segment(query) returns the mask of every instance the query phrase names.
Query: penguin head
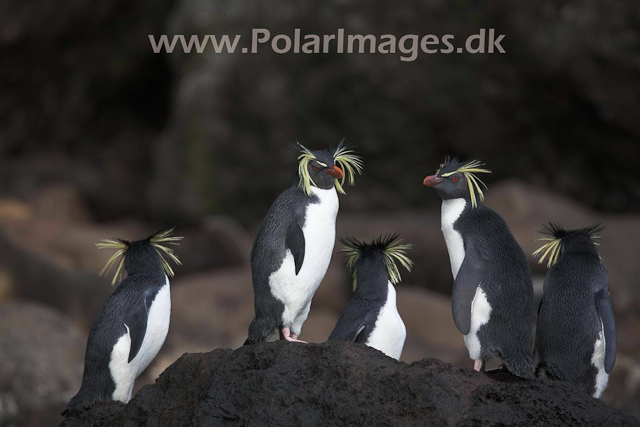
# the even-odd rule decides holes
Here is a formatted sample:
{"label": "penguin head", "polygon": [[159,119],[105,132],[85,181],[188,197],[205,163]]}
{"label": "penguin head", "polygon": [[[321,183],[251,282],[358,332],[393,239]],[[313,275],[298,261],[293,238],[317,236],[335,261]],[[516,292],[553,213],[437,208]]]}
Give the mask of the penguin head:
{"label": "penguin head", "polygon": [[480,185],[486,187],[483,181],[474,174],[478,173],[492,173],[488,170],[483,168],[484,163],[474,160],[464,163],[456,158],[451,158],[447,157],[435,174],[426,177],[423,181],[423,186],[434,187],[443,200],[462,198],[471,202],[472,207],[477,207],[478,201],[484,201],[484,194]]}
{"label": "penguin head", "polygon": [[330,189],[335,186],[338,192],[345,194],[343,187],[346,181],[350,185],[354,185],[354,175],[362,172],[363,164],[362,160],[351,150],[345,146],[343,139],[336,149],[331,148],[327,150],[309,150],[297,141],[293,142],[293,146],[300,151],[298,169],[299,185],[307,195],[311,195],[311,186],[323,189]]}
{"label": "penguin head", "polygon": [[171,248],[164,245],[166,244],[175,245],[184,237],[172,236],[173,228],[171,228],[154,234],[143,240],[135,241],[131,242],[120,238],[112,239],[104,239],[95,245],[100,249],[117,249],[116,253],[110,258],[99,274],[102,275],[107,275],[112,267],[117,264],[118,265],[112,283],[114,285],[121,276],[125,270],[129,276],[137,274],[152,275],[150,276],[165,274],[170,277],[174,277],[174,273],[170,265],[164,256],[167,256],[177,264],[180,265],[181,263]]}
{"label": "penguin head", "polygon": [[368,243],[356,239],[348,236],[339,239],[343,246],[341,252],[346,254],[346,264],[352,275],[354,291],[369,283],[381,283],[380,278],[385,286],[388,281],[395,285],[400,282],[401,276],[396,261],[411,272],[413,263],[405,254],[406,250],[410,249],[412,245],[403,243],[397,234],[390,234],[379,237]]}
{"label": "penguin head", "polygon": [[569,230],[564,229],[561,224],[555,223],[548,223],[539,232],[544,236],[537,240],[548,242],[533,253],[533,257],[540,257],[538,262],[541,263],[547,258],[547,267],[550,268],[567,255],[578,254],[600,260],[599,252],[597,248],[599,244],[598,241],[601,237],[600,233],[604,230],[604,226],[601,222],[586,227]]}

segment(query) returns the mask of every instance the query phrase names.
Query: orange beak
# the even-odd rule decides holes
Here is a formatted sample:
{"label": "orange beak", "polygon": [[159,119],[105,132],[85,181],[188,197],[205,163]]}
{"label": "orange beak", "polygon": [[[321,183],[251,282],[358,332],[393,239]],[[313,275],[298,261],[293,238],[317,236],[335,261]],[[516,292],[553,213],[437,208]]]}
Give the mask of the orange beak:
{"label": "orange beak", "polygon": [[333,168],[329,169],[327,169],[327,172],[330,176],[334,178],[339,179],[343,178],[343,171],[336,165],[334,165]]}
{"label": "orange beak", "polygon": [[443,181],[443,179],[441,178],[436,177],[435,175],[430,175],[432,176],[428,176],[424,179],[423,184],[425,186],[432,187],[437,185]]}

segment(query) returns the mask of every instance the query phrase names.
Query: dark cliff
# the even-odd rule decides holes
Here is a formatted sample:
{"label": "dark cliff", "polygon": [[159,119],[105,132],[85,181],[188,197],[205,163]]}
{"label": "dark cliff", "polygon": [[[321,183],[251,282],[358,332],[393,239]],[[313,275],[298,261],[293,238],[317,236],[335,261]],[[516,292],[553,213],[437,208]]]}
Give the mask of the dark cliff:
{"label": "dark cliff", "polygon": [[126,426],[295,425],[381,425],[480,426],[515,425],[568,426],[575,425],[640,426],[637,420],[575,389],[567,383],[538,380],[533,382],[518,379],[505,372],[482,374],[433,359],[426,359],[409,365],[395,361],[364,345],[340,343],[313,345],[304,345],[276,342],[240,348],[235,351],[219,349],[209,353],[185,354],[162,374],[154,385],[145,386],[127,405],[115,402],[100,404],[88,411],[66,419],[60,426]]}

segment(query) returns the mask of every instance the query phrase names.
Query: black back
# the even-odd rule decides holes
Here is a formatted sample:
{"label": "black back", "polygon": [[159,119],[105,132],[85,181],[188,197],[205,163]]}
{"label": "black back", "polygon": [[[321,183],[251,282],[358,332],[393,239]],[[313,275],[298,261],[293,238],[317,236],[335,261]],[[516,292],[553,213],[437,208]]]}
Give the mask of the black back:
{"label": "black back", "polygon": [[562,248],[558,261],[549,269],[544,285],[544,292],[538,315],[536,335],[536,346],[539,353],[541,365],[546,367],[554,377],[574,383],[589,394],[593,394],[595,390],[597,370],[591,361],[595,343],[603,326],[605,327],[606,351],[605,363],[608,373],[614,365],[616,346],[613,313],[610,307],[608,284],[608,272],[600,260],[596,246],[586,233],[572,233],[562,239]]}
{"label": "black back", "polygon": [[110,358],[113,348],[120,337],[127,333],[125,322],[129,327],[132,340],[129,362],[139,349],[145,334],[148,309],[159,289],[166,284],[166,276],[155,249],[146,241],[131,242],[125,254],[124,265],[128,275],[104,304],[92,326],[89,334],[85,356],[85,363],[81,388],[77,395],[72,398],[63,414],[64,416],[70,411],[83,409],[100,400],[111,399],[116,387],[109,369]]}
{"label": "black back", "polygon": [[345,309],[328,339],[330,341],[344,341],[366,343],[373,330],[380,311],[387,301],[389,276],[383,257],[382,250],[370,247],[362,252],[355,267],[356,290]]}
{"label": "black back", "polygon": [[297,227],[301,230],[305,223],[305,214],[307,206],[311,203],[316,203],[320,201],[315,195],[307,196],[299,186],[296,179],[293,185],[278,196],[270,208],[262,222],[257,233],[251,253],[251,264],[254,295],[255,317],[250,327],[248,340],[245,344],[264,341],[271,335],[274,329],[282,327],[282,314],[284,310],[284,304],[270,293],[269,276],[280,268],[285,257],[287,249],[291,250],[295,260],[300,257],[300,253],[304,250],[304,241],[299,238],[299,234],[293,234],[290,230]]}
{"label": "black back", "polygon": [[[471,282],[462,285],[474,293],[480,282],[492,309],[490,321],[479,329],[478,336],[482,345],[482,359],[487,360],[495,354],[500,356],[513,373],[527,378],[533,375],[533,356],[531,350],[531,325],[534,313],[534,296],[530,269],[523,251],[516,241],[502,217],[478,201],[478,206],[473,209],[467,201],[467,206],[453,227],[462,234],[465,248],[465,259],[455,283],[464,279],[462,270],[466,264],[475,266],[477,274],[468,276]],[[455,294],[451,304],[456,305]]]}

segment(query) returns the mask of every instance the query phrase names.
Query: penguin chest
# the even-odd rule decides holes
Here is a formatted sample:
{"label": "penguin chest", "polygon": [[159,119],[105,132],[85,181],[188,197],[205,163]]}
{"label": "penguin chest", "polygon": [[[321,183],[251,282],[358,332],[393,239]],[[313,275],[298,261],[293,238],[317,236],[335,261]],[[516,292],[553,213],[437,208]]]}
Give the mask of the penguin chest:
{"label": "penguin chest", "polygon": [[300,270],[296,276],[293,256],[288,249],[285,258],[279,269],[271,275],[269,280],[272,294],[285,304],[285,308],[282,319],[284,326],[290,326],[306,319],[312,297],[323,279],[329,265],[335,244],[336,218],[339,206],[338,196],[335,188],[328,190],[324,190],[312,187],[312,192],[318,197],[318,201],[309,204],[306,209],[304,226],[302,228],[305,240],[305,252],[303,262]]}
{"label": "penguin chest", "polygon": [[597,339],[594,344],[594,349],[591,361],[592,365],[596,368],[597,373],[595,379],[595,389],[592,397],[599,398],[606,388],[608,381],[608,375],[605,370],[604,363],[605,361],[606,345],[603,326],[600,320],[600,331]]}
{"label": "penguin chest", "polygon": [[469,333],[463,337],[471,359],[478,360],[482,359],[482,346],[478,336],[478,330],[489,322],[492,310],[491,306],[483,289],[478,285],[471,307],[471,321]]}
{"label": "penguin chest", "polygon": [[388,356],[398,360],[400,358],[406,337],[406,329],[403,321],[398,312],[396,304],[396,294],[394,286],[389,281],[388,288],[387,300],[379,313],[373,330],[367,340],[366,344],[383,352]]}
{"label": "penguin chest", "polygon": [[466,207],[466,201],[462,198],[457,199],[443,200],[441,211],[441,227],[449,255],[452,273],[455,281],[457,274],[465,256],[465,250],[462,235],[454,227],[454,225]]}
{"label": "penguin chest", "polygon": [[142,344],[134,359],[128,362],[131,346],[130,326],[126,325],[127,333],[121,336],[112,350],[109,368],[116,388],[111,398],[127,403],[130,399],[135,380],[154,359],[165,341],[169,328],[171,307],[169,282],[167,277],[166,283],[157,293],[148,309],[147,326]]}

